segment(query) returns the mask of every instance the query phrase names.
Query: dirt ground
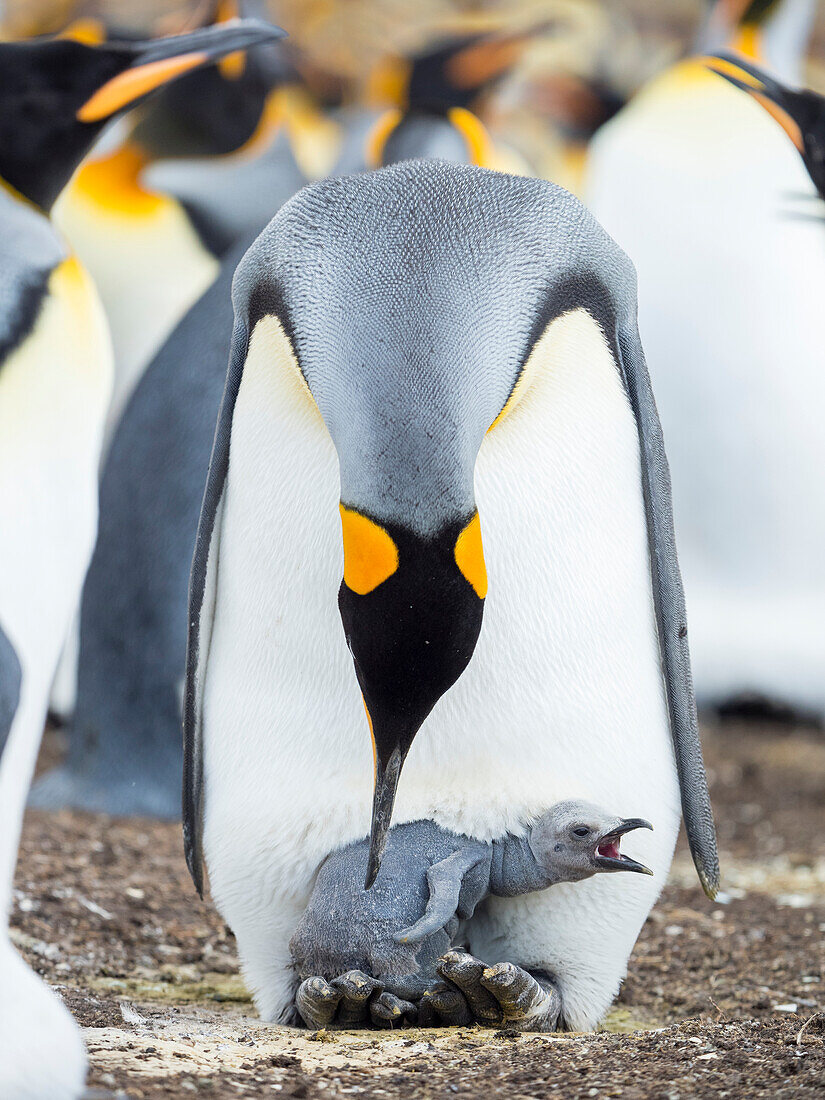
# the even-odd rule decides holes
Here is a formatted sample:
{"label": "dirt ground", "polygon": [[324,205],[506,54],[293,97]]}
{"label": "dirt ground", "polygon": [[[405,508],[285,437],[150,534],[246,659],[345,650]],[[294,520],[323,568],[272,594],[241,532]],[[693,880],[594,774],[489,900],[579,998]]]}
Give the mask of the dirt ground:
{"label": "dirt ground", "polygon": [[[56,987],[86,1031],[93,1094],[141,1098],[344,1097],[421,1098],[459,1096],[591,1098],[825,1097],[825,736],[821,731],[743,725],[707,728],[705,742],[719,831],[724,893],[714,904],[703,897],[683,845],[662,899],[642,931],[619,1000],[599,1034],[538,1036],[471,1029],[447,1029],[314,1033],[260,1023],[238,974],[233,938],[211,906],[198,900],[183,863],[179,826],[76,814],[27,815],[12,920],[14,940],[32,966]],[[44,752],[58,751],[52,735]]]}

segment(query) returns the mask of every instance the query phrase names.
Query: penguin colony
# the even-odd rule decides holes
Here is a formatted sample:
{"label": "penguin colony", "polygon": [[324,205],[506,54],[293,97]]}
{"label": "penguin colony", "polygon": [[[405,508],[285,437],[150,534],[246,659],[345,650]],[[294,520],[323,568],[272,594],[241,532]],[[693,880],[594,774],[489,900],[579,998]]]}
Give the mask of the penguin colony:
{"label": "penguin colony", "polygon": [[[584,186],[589,207],[531,168],[476,112],[529,48],[530,34],[466,34],[441,41],[402,66],[388,110],[322,111],[307,94],[301,64],[254,5],[217,5],[210,25],[170,37],[127,41],[103,25],[0,46],[0,910],[0,1097],[73,1099],[83,1093],[86,1052],[69,1012],[13,951],[6,926],[20,828],[50,697],[68,725],[68,759],[33,785],[32,805],[172,817],[181,811],[188,869],[234,931],[244,976],[263,1019],[328,1025],[479,1022],[535,1030],[594,1028],[615,997],[636,938],[665,881],[682,819],[702,887],[713,897],[720,875],[697,723],[687,621],[700,703],[723,710],[825,715],[825,591],[818,563],[825,512],[805,473],[822,465],[823,385],[813,328],[825,273],[819,201],[825,190],[825,110],[820,96],[794,88],[814,6],[807,0],[723,3],[712,7],[693,56],[653,79],[592,139]],[[392,898],[414,898],[427,962],[395,989],[378,973],[391,948],[360,950],[327,917],[340,886],[370,937],[386,924],[397,950],[406,920]],[[536,877],[538,835],[548,820],[569,839],[590,828],[589,866]],[[653,825],[633,838],[635,860],[619,852],[621,833]],[[671,480],[653,389],[662,408],[676,491]],[[107,123],[136,109],[93,149]],[[674,526],[688,581],[686,613]]]}

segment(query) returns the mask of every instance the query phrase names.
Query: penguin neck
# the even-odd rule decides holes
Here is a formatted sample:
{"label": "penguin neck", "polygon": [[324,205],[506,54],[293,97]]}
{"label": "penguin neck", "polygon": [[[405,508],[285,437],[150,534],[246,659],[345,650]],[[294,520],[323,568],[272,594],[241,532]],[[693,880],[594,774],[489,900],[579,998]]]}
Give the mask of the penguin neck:
{"label": "penguin neck", "polygon": [[490,878],[490,893],[496,896],[511,897],[543,889],[555,883],[557,879],[538,863],[530,847],[528,836],[508,835],[492,842],[492,856]]}

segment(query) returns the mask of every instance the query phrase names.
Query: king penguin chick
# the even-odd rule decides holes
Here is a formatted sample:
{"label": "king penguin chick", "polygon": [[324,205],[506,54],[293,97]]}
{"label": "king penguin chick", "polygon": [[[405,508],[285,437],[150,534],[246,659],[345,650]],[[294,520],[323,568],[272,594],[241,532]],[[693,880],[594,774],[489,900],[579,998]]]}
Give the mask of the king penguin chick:
{"label": "king penguin chick", "polygon": [[[634,261],[639,275],[640,324],[669,446],[681,556],[686,579],[697,692],[701,704],[736,711],[825,715],[825,594],[820,559],[825,530],[825,496],[810,491],[810,472],[825,462],[821,417],[825,402],[818,319],[825,288],[825,257],[820,220],[811,218],[814,189],[796,150],[753,95],[744,95],[694,57],[656,79],[597,135],[592,145],[587,193],[591,209]],[[773,39],[766,30],[757,43],[760,56],[773,56]],[[800,18],[809,5],[787,2]]]}
{"label": "king penguin chick", "polygon": [[[0,658],[5,731],[0,777],[0,1096],[24,1100],[60,1100],[80,1095],[85,1075],[85,1055],[80,1033],[58,998],[27,968],[9,943],[6,925],[23,810],[45,720],[49,688],[92,549],[97,521],[97,477],[104,420],[112,383],[111,349],[103,312],[89,276],[53,229],[46,213],[107,121],[177,73],[204,62],[227,38],[210,33],[148,42],[91,47],[75,41],[47,39],[0,44],[0,531],[0,619],[5,641]],[[236,45],[259,31],[238,26]]]}
{"label": "king penguin chick", "polygon": [[[126,401],[143,370],[185,312],[217,277],[220,255],[233,242],[232,227],[221,222],[204,203],[189,206],[173,194],[147,185],[143,175],[153,160],[177,154],[190,157],[196,151],[217,155],[259,138],[256,131],[269,128],[261,116],[269,87],[266,64],[250,61],[239,75],[211,64],[208,71],[192,71],[253,46],[266,46],[266,54],[285,33],[270,23],[230,20],[192,32],[192,58],[203,35],[210,46],[197,62],[180,67],[182,90],[167,89],[146,111],[122,146],[83,163],[55,207],[55,219],[99,287],[111,332],[115,357],[115,382],[105,435],[105,449]],[[184,107],[193,98],[199,109]],[[241,236],[250,229],[241,225]]]}
{"label": "king penguin chick", "polygon": [[292,1005],[289,940],[309,900],[317,868],[330,851],[364,837],[373,803],[367,886],[374,882],[393,812],[397,823],[428,819],[453,832],[486,841],[514,830],[564,797],[635,807],[657,830],[638,838],[639,854],[656,878],[605,876],[517,898],[494,898],[468,924],[472,954],[553,975],[569,1027],[592,1028],[615,996],[636,937],[665,879],[679,825],[679,795],[699,876],[711,895],[719,879],[714,833],[693,703],[682,593],[673,538],[666,460],[635,323],[635,280],[630,262],[576,199],[550,183],[437,161],[410,161],[374,172],[313,183],[284,206],[239,264],[233,288],[235,320],[227,381],[204,498],[191,578],[185,716],[184,830],[189,868],[202,891],[204,858],[216,906],[235,932],[245,978],[264,1019],[287,1019]]}
{"label": "king penguin chick", "polygon": [[[553,805],[521,835],[508,834],[486,843],[456,835],[424,820],[391,828],[380,873],[370,891],[362,887],[369,853],[367,839],[331,853],[318,872],[311,900],[289,944],[294,966],[301,983],[296,994],[296,1008],[308,1027],[353,1026],[405,1002],[403,1012],[417,1018],[419,1005],[440,1004],[439,989],[445,979],[442,958],[451,948],[461,921],[469,919],[488,896],[514,897],[566,882],[579,882],[596,874],[621,872],[650,873],[644,865],[619,851],[622,838],[630,831],[651,826],[640,818],[623,819],[585,802],[573,800]],[[477,987],[462,989],[470,1005],[486,1000],[491,1013],[485,1022],[497,1026],[518,1021],[523,1030],[546,1031],[556,1028],[560,997],[548,982],[542,996],[525,1006],[510,982],[503,990],[479,962]],[[372,997],[362,997],[359,1018],[353,1019],[350,990],[354,984]],[[469,1007],[459,1001],[456,1008],[466,1016]]]}
{"label": "king penguin chick", "polygon": [[464,36],[445,41],[415,57],[410,63],[398,105],[385,111],[377,120],[367,136],[365,150],[365,166],[372,169],[408,159],[437,158],[528,175],[532,174],[528,165],[515,151],[495,143],[472,108],[483,93],[495,85],[517,61],[528,39],[526,35],[499,35]]}

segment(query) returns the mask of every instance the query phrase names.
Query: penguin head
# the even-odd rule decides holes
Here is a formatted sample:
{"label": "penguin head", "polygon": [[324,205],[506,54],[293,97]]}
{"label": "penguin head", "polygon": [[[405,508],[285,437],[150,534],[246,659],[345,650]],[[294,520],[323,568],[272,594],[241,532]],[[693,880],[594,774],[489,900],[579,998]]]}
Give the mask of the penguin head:
{"label": "penguin head", "polygon": [[792,90],[749,61],[734,54],[723,52],[706,58],[705,63],[711,70],[753,98],[784,130],[800,154],[814,184],[821,195],[825,198],[825,98],[810,90]]}
{"label": "penguin head", "polygon": [[42,38],[29,41],[0,43],[0,178],[21,194],[45,210],[50,208],[73,172],[106,123],[172,79],[254,44],[284,36],[278,28],[254,21],[237,21],[178,36],[142,42],[113,42],[94,45],[72,38]]}
{"label": "penguin head", "polygon": [[540,865],[554,881],[579,881],[600,872],[628,871],[650,875],[652,871],[620,851],[622,838],[628,833],[641,828],[652,830],[652,825],[642,818],[621,818],[585,801],[572,800],[557,803],[538,819],[529,832],[528,841],[532,854]]}
{"label": "penguin head", "polygon": [[[151,158],[220,156],[233,152],[251,138],[260,122],[268,97],[274,88],[300,80],[285,51],[279,34],[248,53],[237,51],[226,54],[215,65],[203,66],[164,86],[139,114],[130,138]],[[212,7],[212,25],[221,26],[242,19],[254,19],[269,26],[265,5],[259,0],[221,0]]]}

